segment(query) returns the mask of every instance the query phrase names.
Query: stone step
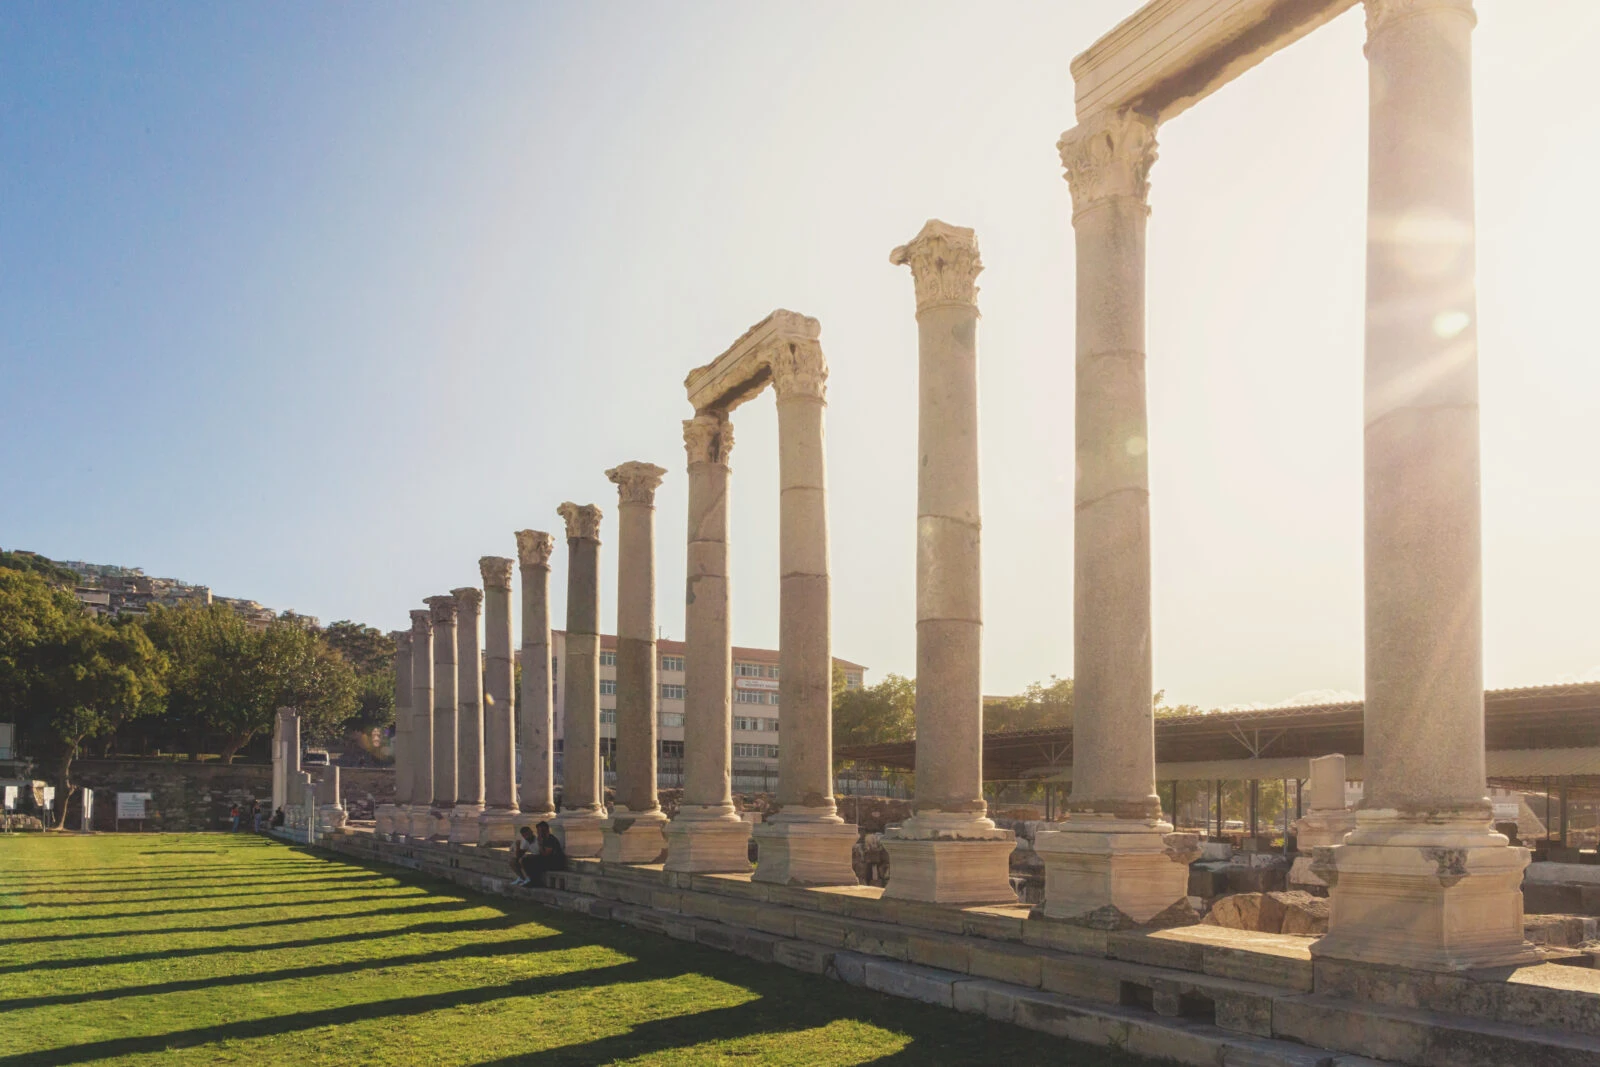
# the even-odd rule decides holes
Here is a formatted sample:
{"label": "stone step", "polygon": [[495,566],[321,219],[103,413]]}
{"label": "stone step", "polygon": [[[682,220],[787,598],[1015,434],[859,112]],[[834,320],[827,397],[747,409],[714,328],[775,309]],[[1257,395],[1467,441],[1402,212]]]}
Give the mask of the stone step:
{"label": "stone step", "polygon": [[1416,1008],[1406,1008],[1354,1001],[1325,992],[1280,998],[1273,1006],[1274,1034],[1317,1046],[1336,1048],[1384,1060],[1429,1067],[1593,1067],[1600,1062],[1600,1038],[1541,1027],[1519,1025]]}

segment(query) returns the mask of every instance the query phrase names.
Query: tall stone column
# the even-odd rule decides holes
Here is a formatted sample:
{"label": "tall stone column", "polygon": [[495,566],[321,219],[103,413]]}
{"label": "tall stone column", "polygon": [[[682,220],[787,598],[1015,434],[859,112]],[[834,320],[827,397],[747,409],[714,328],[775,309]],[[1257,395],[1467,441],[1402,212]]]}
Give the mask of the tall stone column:
{"label": "tall stone column", "polygon": [[406,833],[407,839],[424,840],[431,836],[435,823],[431,807],[433,795],[434,771],[433,705],[434,701],[433,625],[431,609],[417,609],[410,612],[412,622],[410,675],[412,684],[410,761],[412,785],[407,803],[409,815]]}
{"label": "tall stone column", "polygon": [[1312,949],[1320,956],[1397,966],[1449,970],[1510,964],[1534,958],[1522,935],[1521,881],[1529,856],[1492,829],[1486,782],[1483,704],[1481,554],[1471,39],[1476,17],[1470,0],[1366,0],[1369,77],[1369,188],[1365,376],[1365,533],[1366,649],[1365,789],[1354,829],[1343,844],[1320,850],[1314,870],[1331,884],[1330,933]]}
{"label": "tall stone column", "polygon": [[433,792],[431,809],[434,821],[429,835],[432,839],[449,841],[450,813],[454,806],[457,791],[458,761],[457,755],[458,739],[457,607],[454,596],[440,595],[424,599],[431,609],[434,633],[433,648]]}
{"label": "tall stone column", "polygon": [[411,759],[412,718],[411,713],[411,631],[393,631],[389,635],[394,644],[395,699],[395,721],[391,748],[394,773],[394,797],[392,802],[378,805],[374,813],[375,820],[374,833],[381,839],[389,840],[407,831],[400,827],[401,814],[409,804],[414,775]]}
{"label": "tall stone column", "polygon": [[455,803],[451,812],[450,843],[477,845],[479,822],[484,810],[484,783],[483,652],[480,628],[483,594],[476,586],[451,590],[457,606],[457,772]]}
{"label": "tall stone column", "polygon": [[550,623],[548,597],[552,535],[543,531],[525,530],[515,532],[521,576],[522,681],[518,717],[517,739],[521,756],[521,775],[518,800],[524,822],[548,821],[555,818],[553,775],[553,711],[552,704]]}
{"label": "tall stone column", "polygon": [[1130,112],[1096,114],[1062,136],[1058,146],[1071,189],[1076,240],[1076,483],[1074,538],[1074,740],[1072,788],[1063,829],[1039,833],[1035,846],[1047,868],[1043,915],[1094,926],[1169,925],[1196,919],[1187,901],[1187,863],[1199,853],[1195,835],[1172,835],[1155,789],[1144,331],[1145,247],[1149,169],[1156,157],[1155,121]]}
{"label": "tall stone column", "polygon": [[658,863],[666,847],[663,829],[667,821],[659,806],[657,788],[657,713],[658,707],[654,543],[654,493],[666,472],[662,467],[632,460],[605,472],[619,491],[616,723],[617,739],[615,805],[605,826],[601,858],[615,863]]}
{"label": "tall stone column", "polygon": [[974,231],[931,219],[913,241],[892,251],[891,262],[910,266],[915,287],[919,336],[919,421],[918,426],[916,793],[914,815],[882,838],[891,863],[885,898],[956,904],[1015,903],[1008,870],[1016,836],[989,820],[982,790],[983,753],[981,563],[976,329],[978,317],[976,277],[983,270]]}
{"label": "tall stone column", "polygon": [[780,518],[780,730],[778,799],[783,811],[754,830],[759,852],[754,880],[791,885],[856,884],[851,858],[857,832],[837,815],[833,793],[831,698],[832,687],[831,620],[824,425],[827,365],[817,342],[788,340],[778,344],[769,356],[779,420]]}
{"label": "tall stone column", "polygon": [[599,747],[599,529],[603,512],[596,506],[566,502],[557,510],[566,522],[569,555],[563,724],[564,736],[562,810],[552,826],[570,857],[592,857],[600,855],[606,813]]}
{"label": "tall stone column", "polygon": [[728,565],[728,460],[733,444],[733,429],[724,412],[703,412],[682,423],[688,460],[688,547],[685,616],[686,671],[684,787],[678,811],[666,831],[668,845],[667,870],[692,873],[747,872],[750,827],[736,812],[731,793],[731,736],[732,646]]}
{"label": "tall stone column", "polygon": [[516,740],[514,694],[515,671],[513,658],[511,589],[514,561],[508,558],[485,556],[479,562],[484,588],[485,688],[484,695],[484,812],[480,818],[477,842],[480,846],[508,846],[516,836],[518,808],[516,797]]}

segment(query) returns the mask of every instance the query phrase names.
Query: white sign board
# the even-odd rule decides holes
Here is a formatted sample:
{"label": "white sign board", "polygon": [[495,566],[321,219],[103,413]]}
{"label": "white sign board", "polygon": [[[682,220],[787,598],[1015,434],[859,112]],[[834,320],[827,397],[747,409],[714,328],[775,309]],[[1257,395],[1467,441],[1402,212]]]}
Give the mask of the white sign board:
{"label": "white sign board", "polygon": [[43,799],[45,807],[53,809],[53,805],[56,793],[55,787],[49,786],[43,787]]}
{"label": "white sign board", "polygon": [[737,677],[734,682],[737,688],[776,691],[780,688],[778,680],[774,679],[743,677]]}
{"label": "white sign board", "polygon": [[82,791],[82,807],[80,829],[84,831],[92,830],[92,819],[94,796],[94,790],[85,787]]}
{"label": "white sign board", "polygon": [[151,794],[147,792],[117,792],[116,797],[116,817],[118,821],[125,820],[144,820],[146,816],[146,802],[151,798]]}
{"label": "white sign board", "polygon": [[16,808],[18,793],[18,787],[13,785],[8,785],[3,787],[3,806],[5,811],[11,811]]}

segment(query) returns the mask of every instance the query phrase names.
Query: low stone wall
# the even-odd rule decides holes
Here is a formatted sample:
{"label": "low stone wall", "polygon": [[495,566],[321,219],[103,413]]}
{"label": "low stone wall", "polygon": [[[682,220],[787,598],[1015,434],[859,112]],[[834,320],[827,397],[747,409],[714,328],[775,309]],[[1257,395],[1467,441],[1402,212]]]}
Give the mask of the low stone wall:
{"label": "low stone wall", "polygon": [[[73,763],[73,783],[96,790],[94,829],[108,831],[116,829],[115,792],[150,792],[144,823],[122,828],[172,832],[228,829],[228,810],[235,802],[245,807],[254,798],[265,808],[271,803],[271,764],[219,763],[138,759],[84,760]],[[345,807],[353,819],[371,818],[374,805],[393,801],[394,775],[390,768],[340,768]],[[75,816],[67,824],[76,829]]]}

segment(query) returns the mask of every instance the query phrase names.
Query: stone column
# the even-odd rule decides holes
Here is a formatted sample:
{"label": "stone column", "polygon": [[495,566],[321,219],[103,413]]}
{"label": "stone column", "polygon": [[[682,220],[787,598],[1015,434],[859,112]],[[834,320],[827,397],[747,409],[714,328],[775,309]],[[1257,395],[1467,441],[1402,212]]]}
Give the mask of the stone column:
{"label": "stone column", "polygon": [[517,738],[521,755],[521,776],[518,797],[524,824],[555,819],[553,775],[553,717],[550,670],[552,666],[548,596],[552,535],[543,531],[525,530],[515,532],[521,575],[522,615],[522,677]]}
{"label": "stone column", "polygon": [[455,804],[458,770],[457,754],[458,740],[457,608],[454,596],[440,595],[424,600],[430,606],[434,631],[433,650],[433,782],[432,805],[433,825],[428,837],[439,840],[449,841],[450,813]]}
{"label": "stone column", "polygon": [[891,252],[891,263],[910,266],[915,287],[919,336],[919,438],[918,442],[916,792],[914,815],[881,839],[891,861],[885,898],[956,904],[1016,903],[1008,872],[1016,835],[989,820],[982,790],[983,715],[981,678],[982,612],[976,329],[978,317],[976,277],[983,270],[974,231],[931,219],[912,242]]}
{"label": "stone column", "polygon": [[759,851],[754,880],[791,885],[856,884],[851,858],[857,831],[837,816],[833,794],[831,715],[832,659],[824,423],[827,365],[816,341],[786,340],[776,345],[769,357],[778,410],[780,487],[780,723],[778,799],[782,812],[754,829]]}
{"label": "stone column", "polygon": [[1346,759],[1341,753],[1312,758],[1308,762],[1308,785],[1303,795],[1309,800],[1309,810],[1293,824],[1296,837],[1296,854],[1288,878],[1290,888],[1325,889],[1328,884],[1313,870],[1313,854],[1318,847],[1340,844],[1348,833],[1355,828],[1355,813],[1347,808],[1345,803],[1346,773]]}
{"label": "stone column", "polygon": [[564,736],[562,810],[552,826],[570,857],[594,857],[600,855],[606,813],[599,747],[599,529],[603,512],[596,506],[566,502],[557,510],[566,522],[569,555],[563,724]]}
{"label": "stone column", "polygon": [[394,772],[394,801],[376,806],[374,832],[380,839],[391,840],[398,834],[406,832],[400,825],[401,814],[409,804],[413,780],[413,768],[410,761],[411,712],[410,631],[393,631],[388,635],[394,644],[395,700],[395,719],[391,749]]}
{"label": "stone column", "polygon": [[408,839],[425,840],[433,833],[434,821],[431,809],[434,778],[433,704],[434,700],[433,632],[432,613],[428,608],[410,611],[411,623],[411,750],[409,756],[412,786],[407,802],[409,816],[405,833]]}
{"label": "stone column", "polygon": [[1506,965],[1534,958],[1522,935],[1521,879],[1529,854],[1494,831],[1486,787],[1482,666],[1482,616],[1471,40],[1476,18],[1470,0],[1366,0],[1369,77],[1369,193],[1365,378],[1365,515],[1366,635],[1365,789],[1354,832],[1318,857],[1315,870],[1331,884],[1330,934],[1313,948],[1317,955],[1394,966],[1446,970]]}
{"label": "stone column", "polygon": [[728,459],[733,443],[733,429],[724,412],[703,412],[682,423],[688,460],[688,549],[685,612],[685,779],[679,809],[666,831],[668,846],[666,870],[691,873],[747,872],[750,827],[736,812],[731,793],[731,729],[732,645],[728,564]]}
{"label": "stone column", "polygon": [[516,746],[511,591],[514,561],[508,558],[485,556],[479,562],[484,588],[485,678],[484,705],[484,811],[479,821],[478,846],[509,846],[517,832],[516,769]]}
{"label": "stone column", "polygon": [[484,806],[484,781],[483,654],[480,626],[483,593],[474,586],[451,590],[457,605],[457,776],[455,803],[451,813],[450,841],[454,844],[476,845]]}
{"label": "stone column", "polygon": [[667,820],[660,810],[657,792],[657,714],[658,706],[654,553],[654,493],[666,472],[662,467],[632,460],[605,472],[618,487],[618,592],[616,688],[617,777],[613,810],[605,827],[601,858],[610,862],[646,864],[660,861],[666,845],[663,830]]}
{"label": "stone column", "polygon": [[1144,332],[1145,241],[1149,169],[1156,157],[1155,122],[1131,111],[1094,115],[1063,135],[1058,145],[1071,189],[1076,247],[1076,483],[1074,538],[1074,670],[1075,700],[1073,778],[1064,826],[1038,834],[1035,845],[1047,869],[1043,915],[1094,926],[1166,925],[1195,921],[1187,899],[1187,863],[1199,853],[1196,835],[1173,835],[1155,790]]}

